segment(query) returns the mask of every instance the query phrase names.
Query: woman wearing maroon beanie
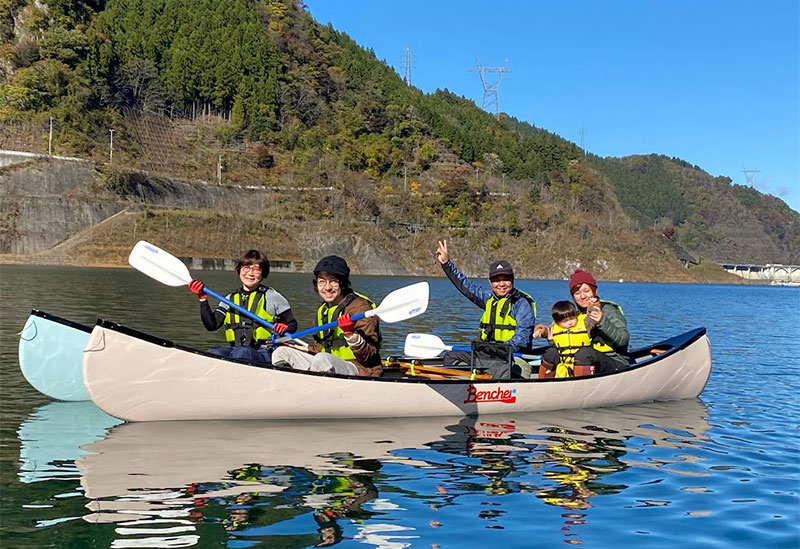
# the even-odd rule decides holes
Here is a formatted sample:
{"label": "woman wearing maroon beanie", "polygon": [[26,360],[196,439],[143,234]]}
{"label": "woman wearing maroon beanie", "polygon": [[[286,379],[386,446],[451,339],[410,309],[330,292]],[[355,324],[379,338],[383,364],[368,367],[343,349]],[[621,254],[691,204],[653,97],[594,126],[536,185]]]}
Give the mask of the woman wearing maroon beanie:
{"label": "woman wearing maroon beanie", "polygon": [[[590,272],[577,269],[569,277],[569,289],[581,315],[585,315],[584,322],[592,342],[591,346],[581,347],[574,356],[574,371],[576,376],[599,374],[617,371],[628,367],[627,351],[629,340],[629,333],[626,320],[620,306],[610,301],[599,299],[597,295],[597,282]],[[557,352],[543,355],[540,377],[552,377],[542,373],[552,371],[554,376],[558,356]],[[544,336],[543,329],[537,328],[534,333],[534,337]]]}
{"label": "woman wearing maroon beanie", "polygon": [[575,356],[576,372],[581,365],[587,374],[612,372],[626,368],[629,364],[627,354],[629,339],[629,333],[626,320],[619,305],[609,301],[598,299],[597,294],[597,282],[589,272],[577,268],[569,278],[569,290],[580,312],[587,315],[586,322],[594,325],[588,330],[593,346],[580,349]]}

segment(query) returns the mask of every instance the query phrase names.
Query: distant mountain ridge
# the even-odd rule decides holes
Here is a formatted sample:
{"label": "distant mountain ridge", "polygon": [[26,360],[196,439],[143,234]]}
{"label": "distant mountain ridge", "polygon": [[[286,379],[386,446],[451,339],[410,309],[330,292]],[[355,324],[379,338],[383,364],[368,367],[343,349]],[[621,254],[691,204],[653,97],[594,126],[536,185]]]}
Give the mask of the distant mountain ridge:
{"label": "distant mountain ridge", "polygon": [[779,199],[762,193],[753,188],[734,184],[726,177],[713,177],[699,168],[679,159],[655,155],[620,158],[593,159],[607,175],[625,211],[643,226],[675,226],[675,242],[699,255],[720,262],[779,263],[797,264],[800,259],[800,216]]}
{"label": "distant mountain ridge", "polygon": [[[800,216],[778,199],[709,174],[683,160],[658,155],[604,158],[584,154],[577,146],[548,131],[501,114],[499,120],[445,89],[427,94],[406,85],[395,71],[341,32],[315,22],[300,3],[289,0],[143,0],[133,3],[119,1],[10,0],[11,13],[0,21],[0,35],[6,45],[0,52],[4,81],[0,86],[0,121],[42,123],[52,116],[57,122],[58,151],[105,160],[109,127],[121,128],[116,135],[118,151],[114,167],[108,167],[106,182],[117,191],[127,169],[154,171],[155,163],[145,164],[154,147],[165,157],[159,165],[175,170],[167,175],[198,180],[196,151],[218,160],[227,181],[287,188],[318,185],[340,187],[345,195],[341,208],[312,207],[288,196],[282,208],[296,220],[326,219],[344,214],[355,219],[390,219],[427,227],[495,228],[539,242],[549,235],[564,235],[561,252],[575,256],[589,256],[590,247],[616,251],[619,243],[634,239],[637,246],[663,246],[645,233],[674,232],[673,241],[693,254],[717,261],[800,264]],[[141,132],[134,131],[131,114],[184,120],[181,147],[168,148],[169,136],[148,149]],[[221,122],[208,126],[209,116]]]}

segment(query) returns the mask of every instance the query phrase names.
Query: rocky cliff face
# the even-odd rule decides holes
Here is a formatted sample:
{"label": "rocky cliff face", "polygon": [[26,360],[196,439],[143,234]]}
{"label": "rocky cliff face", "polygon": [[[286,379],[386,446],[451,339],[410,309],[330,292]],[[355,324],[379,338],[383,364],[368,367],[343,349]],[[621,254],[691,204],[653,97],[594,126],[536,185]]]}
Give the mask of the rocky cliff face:
{"label": "rocky cliff face", "polygon": [[[266,202],[274,199],[274,193],[265,189],[183,183],[162,178],[127,176],[121,179],[104,178],[93,163],[87,161],[0,152],[0,254],[24,255],[40,253],[58,246],[66,240],[111,218],[122,211],[134,212],[144,209],[204,210],[234,213],[251,217],[263,210]],[[355,271],[367,274],[410,274],[397,260],[396,254],[374,245],[358,234],[343,238],[321,231],[316,226],[304,227],[292,226],[291,231],[298,246],[285,252],[303,270],[311,269],[319,257],[335,254],[356,259],[353,266]]]}
{"label": "rocky cliff face", "polygon": [[44,157],[12,157],[2,154],[5,166],[0,169],[0,253],[25,254],[49,249],[73,234],[102,221],[123,209],[125,205],[109,194],[92,192],[89,184],[95,179],[94,166],[91,162],[72,160],[55,160]]}
{"label": "rocky cliff face", "polygon": [[0,254],[32,254],[52,248],[71,236],[95,225],[124,210],[135,211],[144,207],[236,211],[245,214],[261,211],[267,193],[257,190],[233,187],[182,183],[160,178],[127,178],[122,184],[110,185],[104,181],[93,162],[74,159],[62,159],[43,156],[0,152]]}

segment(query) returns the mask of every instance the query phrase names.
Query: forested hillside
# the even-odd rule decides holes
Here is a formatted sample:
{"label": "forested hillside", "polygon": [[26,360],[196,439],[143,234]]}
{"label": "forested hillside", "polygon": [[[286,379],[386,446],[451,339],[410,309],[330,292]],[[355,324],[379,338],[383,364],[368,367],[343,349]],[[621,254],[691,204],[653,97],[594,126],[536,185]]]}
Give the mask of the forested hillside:
{"label": "forested hillside", "polygon": [[[405,84],[393,70],[342,32],[315,22],[300,3],[289,0],[82,0],[0,0],[1,72],[0,113],[2,148],[40,149],[47,143],[57,153],[98,159],[107,185],[123,197],[130,174],[168,175],[190,181],[217,178],[221,184],[261,185],[287,191],[280,199],[280,215],[301,223],[338,217],[394,223],[432,231],[464,229],[488,231],[492,250],[514,245],[512,237],[538,242],[542,256],[553,256],[544,274],[560,274],[556,256],[588,259],[601,252],[633,261],[620,243],[635,242],[635,247],[659,247],[660,232],[673,226],[676,242],[703,257],[722,260],[800,263],[800,216],[776,199],[711,176],[680,160],[655,156],[618,159],[585,157],[578,147],[545,130],[503,115],[497,119],[445,89],[427,95]],[[344,201],[335,210],[324,198],[301,195],[300,188],[344,190]],[[109,128],[115,129],[113,164],[109,159]],[[52,142],[41,134],[51,119],[55,128]]]}
{"label": "forested hillside", "polygon": [[652,227],[658,230],[674,230],[674,239],[682,246],[704,257],[720,261],[797,264],[800,254],[800,225],[798,214],[777,198],[763,194],[752,188],[733,184],[728,177],[712,177],[698,167],[679,159],[656,155],[601,159],[593,156],[592,161],[607,175],[625,211],[643,227]]}

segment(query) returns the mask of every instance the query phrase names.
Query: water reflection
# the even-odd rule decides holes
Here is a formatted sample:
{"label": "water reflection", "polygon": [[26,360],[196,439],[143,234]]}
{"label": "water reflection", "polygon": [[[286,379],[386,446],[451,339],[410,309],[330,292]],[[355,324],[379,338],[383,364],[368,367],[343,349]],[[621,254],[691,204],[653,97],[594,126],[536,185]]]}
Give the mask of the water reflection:
{"label": "water reflection", "polygon": [[26,420],[22,422],[17,433],[21,441],[19,475],[21,483],[30,483],[58,479],[62,480],[79,478],[79,474],[75,466],[75,461],[86,452],[81,446],[103,438],[111,427],[123,422],[103,412],[90,401],[78,402],[50,402],[34,409]]}
{"label": "water reflection", "polygon": [[[167,422],[122,424],[106,432],[110,426],[89,403],[52,402],[38,409],[20,426],[22,473],[29,475],[53,476],[53,464],[70,463],[86,498],[83,520],[96,526],[113,525],[113,547],[184,547],[215,544],[301,547],[334,545],[346,539],[384,547],[432,546],[479,526],[504,529],[522,501],[530,521],[538,516],[568,544],[581,544],[580,527],[590,521],[592,508],[600,498],[630,490],[624,472],[634,467],[651,480],[671,476],[707,475],[703,462],[707,409],[699,399],[592,410],[577,410],[525,415],[465,418],[455,424],[452,418],[328,421]],[[73,436],[62,437],[65,424],[87,427]],[[548,509],[555,511],[561,520],[554,524]],[[475,497],[483,498],[480,505],[465,505]],[[461,515],[468,508],[472,516]]]}

